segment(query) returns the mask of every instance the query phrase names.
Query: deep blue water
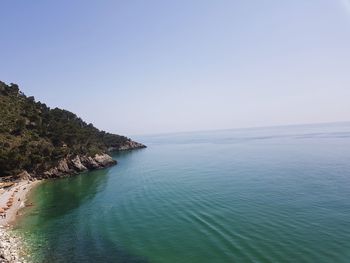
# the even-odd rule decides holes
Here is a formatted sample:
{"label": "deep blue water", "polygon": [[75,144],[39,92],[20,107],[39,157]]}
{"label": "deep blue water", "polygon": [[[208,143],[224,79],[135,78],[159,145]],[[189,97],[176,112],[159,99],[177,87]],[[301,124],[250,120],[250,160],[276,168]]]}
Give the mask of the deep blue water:
{"label": "deep blue water", "polygon": [[35,205],[18,223],[17,230],[25,235],[31,247],[34,262],[345,262],[350,262],[350,123],[311,125],[159,135],[134,138],[148,145],[147,149],[121,153],[113,155],[120,163],[116,166],[108,169],[86,173],[76,177],[45,182],[34,191],[31,198]]}

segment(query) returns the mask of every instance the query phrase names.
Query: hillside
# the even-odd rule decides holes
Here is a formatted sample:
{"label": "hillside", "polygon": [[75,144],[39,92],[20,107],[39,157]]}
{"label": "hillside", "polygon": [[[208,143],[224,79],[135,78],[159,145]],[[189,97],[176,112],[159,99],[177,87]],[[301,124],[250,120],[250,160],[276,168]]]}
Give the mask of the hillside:
{"label": "hillside", "polygon": [[35,101],[34,97],[28,97],[21,92],[16,84],[12,84],[8,85],[0,81],[0,177],[8,176],[17,174],[24,171],[29,172],[32,176],[41,177],[48,171],[62,164],[62,160],[66,161],[65,173],[84,169],[78,166],[81,162],[86,169],[98,168],[112,164],[111,157],[108,162],[100,161],[102,156],[111,151],[114,151],[146,147],[144,145],[137,143],[126,137],[105,132],[96,128],[91,124],[87,124],[80,118],[71,112],[57,108],[51,109],[43,103]]}

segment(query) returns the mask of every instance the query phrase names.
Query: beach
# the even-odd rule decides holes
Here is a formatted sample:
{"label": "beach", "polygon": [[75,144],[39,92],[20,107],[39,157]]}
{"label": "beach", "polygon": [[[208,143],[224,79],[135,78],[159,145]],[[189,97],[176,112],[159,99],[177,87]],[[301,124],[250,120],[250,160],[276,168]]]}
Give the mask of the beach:
{"label": "beach", "polygon": [[12,185],[8,187],[0,189],[0,263],[5,262],[27,262],[23,257],[23,249],[24,247],[21,238],[14,235],[11,231],[12,224],[15,220],[19,213],[21,208],[25,207],[26,198],[31,189],[41,181],[36,181],[22,180],[22,181],[11,183]]}

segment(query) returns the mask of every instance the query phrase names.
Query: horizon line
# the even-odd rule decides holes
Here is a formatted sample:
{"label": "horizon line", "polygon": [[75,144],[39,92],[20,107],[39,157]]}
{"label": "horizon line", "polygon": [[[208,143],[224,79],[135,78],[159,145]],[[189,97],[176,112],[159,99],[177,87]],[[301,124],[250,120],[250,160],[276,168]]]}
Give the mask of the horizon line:
{"label": "horizon line", "polygon": [[301,126],[311,126],[324,125],[329,124],[327,125],[334,124],[350,124],[350,120],[346,120],[348,121],[336,121],[308,123],[283,124],[270,125],[266,126],[251,126],[247,127],[229,128],[215,129],[195,130],[188,131],[168,132],[152,133],[138,134],[134,134],[128,135],[128,137],[137,136],[156,136],[161,135],[182,134],[190,133],[209,132],[227,131],[236,130],[251,130],[256,129],[271,128]]}

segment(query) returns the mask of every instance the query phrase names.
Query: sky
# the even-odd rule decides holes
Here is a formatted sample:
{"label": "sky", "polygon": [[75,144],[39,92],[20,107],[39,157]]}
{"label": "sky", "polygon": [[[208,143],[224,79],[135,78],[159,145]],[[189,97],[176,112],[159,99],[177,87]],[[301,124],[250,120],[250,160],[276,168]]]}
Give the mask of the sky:
{"label": "sky", "polygon": [[50,1],[2,0],[1,4],[0,43],[0,81],[17,83],[26,95],[32,95],[52,108],[57,107],[69,110],[103,130],[125,135],[144,134],[296,124],[345,121],[350,121],[350,0],[296,0],[290,1],[262,0],[140,0],[108,1],[70,0]]}

